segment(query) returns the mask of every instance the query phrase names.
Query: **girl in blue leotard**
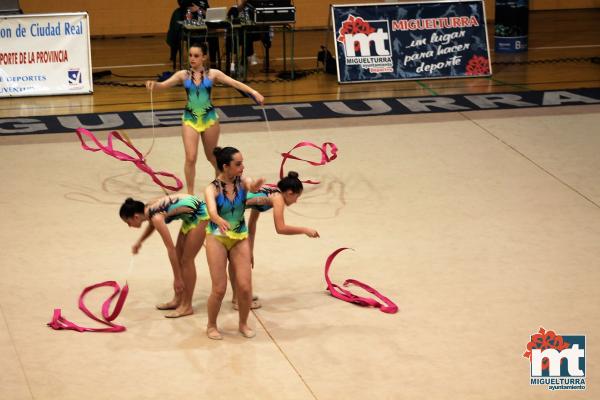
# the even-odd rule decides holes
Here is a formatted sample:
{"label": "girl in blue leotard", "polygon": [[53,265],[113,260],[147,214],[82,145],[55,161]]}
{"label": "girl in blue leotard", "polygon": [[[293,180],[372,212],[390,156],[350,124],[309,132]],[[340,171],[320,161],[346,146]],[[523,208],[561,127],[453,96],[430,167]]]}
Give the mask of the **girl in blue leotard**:
{"label": "girl in blue leotard", "polygon": [[[147,204],[128,198],[121,207],[119,213],[122,220],[130,227],[140,228],[144,222],[148,222],[147,226],[139,239],[132,247],[132,253],[137,254],[143,243],[155,230],[159,232],[167,249],[174,277],[174,295],[171,301],[155,306],[161,310],[175,310],[164,317],[175,318],[193,314],[192,298],[196,280],[195,258],[205,240],[205,229],[209,219],[205,203],[195,196],[182,194],[172,194],[153,201]],[[182,220],[182,225],[175,245],[166,225],[175,220]]]}
{"label": "girl in blue leotard", "polygon": [[247,321],[250,309],[252,288],[251,278],[250,247],[247,239],[248,232],[244,217],[246,198],[247,191],[257,191],[265,181],[261,179],[254,181],[249,178],[241,178],[244,168],[242,155],[237,149],[230,147],[221,148],[216,147],[214,152],[219,172],[218,177],[205,189],[205,199],[209,216],[211,220],[206,229],[206,247],[207,257],[212,283],[211,291],[207,304],[208,315],[207,336],[212,339],[218,340],[223,338],[217,327],[217,318],[227,287],[227,264],[229,260],[231,270],[235,271],[235,278],[231,285],[236,287],[239,306],[239,330],[243,336],[250,338],[255,335],[254,331],[249,327]]}
{"label": "girl in blue leotard", "polygon": [[187,96],[187,103],[182,119],[182,134],[185,152],[185,159],[184,170],[187,190],[189,194],[194,194],[195,168],[199,143],[201,137],[206,158],[217,171],[217,167],[213,152],[218,142],[220,131],[217,112],[211,102],[211,91],[215,84],[219,83],[233,87],[248,94],[259,104],[263,104],[264,98],[260,93],[248,86],[228,76],[218,69],[208,67],[209,63],[206,43],[190,45],[189,56],[190,70],[179,70],[164,82],[146,81],[146,86],[149,90],[169,88],[179,84],[184,86]]}

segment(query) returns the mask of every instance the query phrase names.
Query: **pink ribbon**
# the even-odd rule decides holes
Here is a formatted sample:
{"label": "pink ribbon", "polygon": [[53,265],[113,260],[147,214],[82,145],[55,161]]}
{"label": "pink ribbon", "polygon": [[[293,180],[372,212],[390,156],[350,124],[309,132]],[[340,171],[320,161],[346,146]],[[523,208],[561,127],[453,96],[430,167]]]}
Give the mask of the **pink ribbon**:
{"label": "pink ribbon", "polygon": [[[128,161],[134,163],[137,168],[151,176],[152,180],[158,185],[166,189],[173,191],[178,191],[182,189],[183,185],[182,181],[173,174],[161,171],[157,172],[153,171],[146,163],[145,159],[141,152],[136,149],[132,144],[127,142],[118,132],[113,131],[108,134],[107,146],[102,145],[98,139],[94,135],[94,134],[83,128],[79,128],[75,131],[81,142],[82,148],[86,150],[95,152],[102,151],[106,154],[121,161]],[[113,137],[121,142],[135,153],[135,157],[117,150],[113,149]],[[172,186],[167,185],[160,180],[157,176],[171,178],[175,181],[176,185]],[[86,136],[95,143],[97,147],[91,147],[87,145],[82,135]]]}
{"label": "pink ribbon", "polygon": [[[289,159],[297,160],[306,162],[314,166],[319,166],[324,165],[329,162],[337,158],[337,153],[338,149],[336,145],[330,142],[326,142],[319,146],[311,142],[304,141],[297,144],[291,149],[286,153],[281,153],[283,159],[280,166],[280,170],[279,175],[281,180],[284,176],[284,166],[285,162]],[[301,147],[312,147],[318,149],[321,153],[321,160],[317,162],[304,159],[291,155],[292,151]],[[306,180],[301,182],[311,184],[319,184],[319,181]],[[330,149],[331,155],[328,155],[328,146]]]}
{"label": "pink ribbon", "polygon": [[[83,312],[90,318],[109,327],[106,328],[92,328],[82,327],[68,320],[61,315],[61,309],[55,309],[52,319],[47,325],[56,330],[75,330],[79,332],[121,332],[127,329],[123,326],[114,324],[112,321],[117,318],[121,311],[128,294],[129,289],[127,284],[121,289],[116,281],[105,281],[85,288],[80,295],[79,300],[79,309]],[[84,301],[85,295],[94,289],[106,286],[113,287],[114,291],[112,295],[106,299],[102,306],[102,319],[95,316],[85,305]],[[118,294],[119,296],[112,314],[109,313],[111,304],[113,300]]]}
{"label": "pink ribbon", "polygon": [[331,282],[331,281],[328,275],[333,259],[341,252],[349,248],[339,248],[329,255],[326,261],[325,268],[325,279],[327,283],[327,289],[332,296],[341,300],[363,306],[369,306],[379,308],[381,312],[390,313],[395,313],[399,310],[396,304],[373,288],[359,281],[352,279],[348,279],[344,281],[343,286],[346,287],[352,284],[358,286],[382,300],[385,304],[379,302],[372,298],[363,297],[356,295],[345,289]]}

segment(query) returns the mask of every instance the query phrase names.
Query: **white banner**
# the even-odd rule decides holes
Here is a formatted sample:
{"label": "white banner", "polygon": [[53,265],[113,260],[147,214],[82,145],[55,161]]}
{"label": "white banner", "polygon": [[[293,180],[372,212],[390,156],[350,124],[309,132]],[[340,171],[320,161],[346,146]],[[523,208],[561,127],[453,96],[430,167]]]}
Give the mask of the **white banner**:
{"label": "white banner", "polygon": [[69,13],[67,14],[29,14],[0,16],[0,97],[29,96],[41,96],[63,94],[87,94],[93,92],[89,27],[88,13]]}

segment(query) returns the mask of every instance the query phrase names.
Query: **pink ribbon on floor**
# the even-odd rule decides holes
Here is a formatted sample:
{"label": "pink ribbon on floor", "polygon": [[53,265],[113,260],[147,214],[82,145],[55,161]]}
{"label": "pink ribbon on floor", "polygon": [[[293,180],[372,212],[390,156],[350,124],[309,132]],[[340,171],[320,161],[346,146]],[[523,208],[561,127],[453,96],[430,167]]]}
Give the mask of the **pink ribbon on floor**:
{"label": "pink ribbon on floor", "polygon": [[325,268],[325,279],[327,283],[327,289],[332,296],[341,300],[363,306],[370,306],[378,308],[383,312],[388,313],[395,313],[399,310],[396,304],[373,288],[359,281],[352,279],[348,279],[344,281],[343,286],[346,287],[352,284],[358,286],[382,300],[386,304],[383,304],[372,298],[363,297],[356,295],[345,289],[331,282],[331,281],[328,275],[332,263],[335,257],[341,252],[349,248],[339,248],[329,255],[326,261]]}
{"label": "pink ribbon on floor", "polygon": [[[284,176],[284,164],[289,159],[297,160],[306,162],[314,166],[321,166],[337,158],[337,154],[338,148],[334,143],[326,142],[319,146],[311,142],[304,141],[297,144],[286,153],[281,153],[283,159],[281,163],[279,175],[281,180]],[[291,154],[293,150],[303,147],[312,147],[318,149],[321,153],[321,160],[317,162],[300,158]],[[301,182],[309,184],[319,184],[319,181],[306,180]],[[328,146],[330,149],[331,155],[328,155]]]}
{"label": "pink ribbon on floor", "polygon": [[[152,180],[161,187],[173,191],[178,191],[182,189],[183,185],[182,181],[172,173],[160,171],[156,172],[149,167],[146,163],[145,157],[130,143],[124,139],[118,132],[114,131],[110,132],[108,136],[107,144],[105,147],[94,135],[94,134],[83,128],[79,128],[75,131],[81,142],[82,148],[86,150],[95,152],[102,151],[106,154],[121,161],[128,161],[134,163],[137,168],[151,176]],[[135,153],[135,157],[126,153],[113,149],[113,137],[121,142]],[[157,176],[172,178],[176,184],[175,186],[169,186],[161,181]],[[87,137],[95,143],[97,147],[91,147],[86,144],[83,136]]]}
{"label": "pink ribbon on floor", "polygon": [[[128,294],[129,289],[127,284],[121,289],[116,281],[105,281],[85,288],[80,295],[79,300],[79,309],[83,312],[90,318],[109,327],[106,328],[92,328],[82,327],[68,320],[61,315],[61,309],[55,309],[52,319],[47,325],[56,330],[75,330],[81,332],[121,332],[127,329],[123,326],[112,323],[118,316],[122,309]],[[113,294],[105,300],[102,306],[102,319],[95,316],[85,305],[84,301],[85,295],[94,289],[105,286],[113,287],[114,291]],[[118,294],[119,296],[112,314],[109,313],[111,304],[113,300]]]}

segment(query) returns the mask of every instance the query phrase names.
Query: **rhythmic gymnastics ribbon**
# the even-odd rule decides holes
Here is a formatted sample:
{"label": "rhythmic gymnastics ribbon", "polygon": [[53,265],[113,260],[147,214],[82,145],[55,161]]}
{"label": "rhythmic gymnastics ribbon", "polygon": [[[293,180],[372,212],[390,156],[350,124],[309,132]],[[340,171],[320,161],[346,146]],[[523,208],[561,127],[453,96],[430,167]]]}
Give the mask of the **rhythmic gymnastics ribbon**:
{"label": "rhythmic gymnastics ribbon", "polygon": [[397,312],[398,308],[396,304],[373,288],[368,285],[354,279],[348,279],[344,281],[343,286],[355,285],[360,287],[373,295],[385,303],[383,304],[372,298],[358,296],[336,284],[332,283],[328,275],[332,263],[335,257],[341,252],[349,248],[339,248],[329,255],[326,261],[325,268],[325,279],[327,283],[327,289],[333,297],[344,301],[362,306],[369,306],[379,308],[380,311],[392,314]]}
{"label": "rhythmic gymnastics ribbon", "polygon": [[[98,322],[107,326],[107,328],[90,328],[80,326],[68,320],[61,315],[61,309],[55,309],[52,319],[47,325],[55,330],[75,330],[79,332],[122,332],[127,329],[123,326],[112,323],[120,313],[127,297],[129,289],[127,283],[121,289],[116,281],[105,281],[85,288],[80,295],[79,300],[79,309],[90,318]],[[106,286],[113,287],[113,294],[105,300],[102,306],[102,319],[95,316],[86,306],[84,301],[85,295],[94,289]],[[118,294],[118,298],[115,307],[112,313],[109,313],[111,304],[113,300]]]}
{"label": "rhythmic gymnastics ribbon", "polygon": [[[290,159],[306,162],[314,166],[321,166],[337,158],[338,147],[333,143],[327,141],[320,146],[312,142],[304,141],[297,144],[287,152],[283,153],[280,153],[283,158],[280,167],[279,175],[281,180],[284,176],[284,165],[287,160]],[[290,153],[296,149],[302,147],[312,147],[318,149],[321,153],[321,160],[317,162],[304,159],[295,156]],[[261,106],[263,112],[264,118],[272,145],[274,146],[271,138],[272,136],[271,128],[267,116],[265,108]],[[257,105],[260,105],[254,96],[237,89],[241,94],[252,99]],[[303,183],[310,184],[319,184],[319,181],[307,180],[303,181]],[[277,186],[273,184],[266,184],[269,186]],[[330,149],[331,155],[328,154],[328,148]]]}
{"label": "rhythmic gymnastics ribbon", "polygon": [[[182,181],[172,173],[161,171],[156,172],[148,166],[146,158],[139,150],[135,148],[131,142],[124,139],[120,133],[113,131],[109,133],[106,146],[102,144],[91,132],[83,128],[77,128],[76,133],[80,140],[83,149],[94,152],[101,151],[110,156],[122,161],[128,161],[134,163],[138,169],[148,174],[156,184],[165,189],[173,191],[178,191],[182,189],[183,185]],[[118,140],[135,153],[135,156],[124,153],[113,148],[113,139]],[[171,178],[175,181],[175,186],[171,186],[163,183],[159,176]],[[85,136],[95,143],[97,147],[89,147],[82,136]]]}
{"label": "rhythmic gymnastics ribbon", "polygon": [[[334,143],[326,142],[319,146],[311,142],[304,141],[297,144],[286,153],[280,153],[283,158],[281,164],[279,174],[281,180],[284,176],[284,164],[289,159],[297,160],[306,162],[314,166],[321,166],[326,164],[337,158],[337,154],[338,148]],[[291,154],[293,150],[303,147],[312,147],[321,151],[321,161],[311,161],[297,157]],[[304,180],[303,183],[312,184],[319,184],[321,181]],[[328,146],[332,155],[328,155]]]}

